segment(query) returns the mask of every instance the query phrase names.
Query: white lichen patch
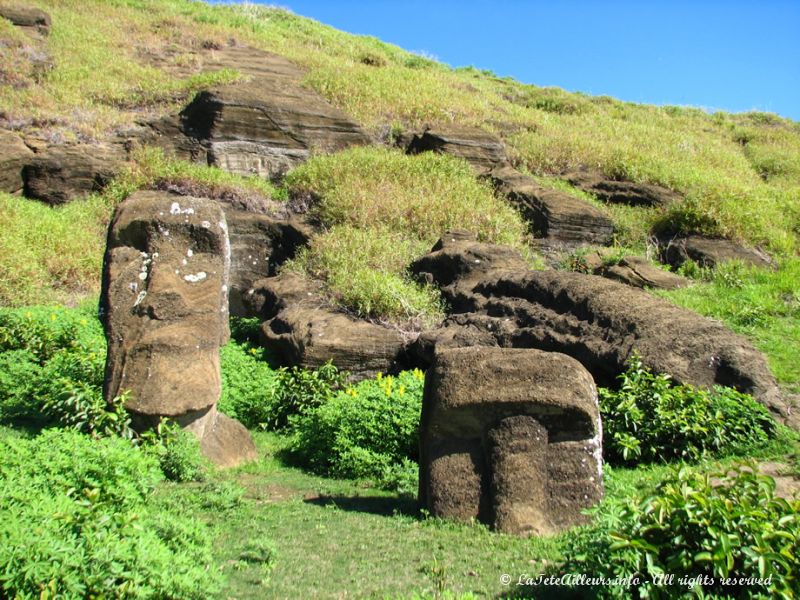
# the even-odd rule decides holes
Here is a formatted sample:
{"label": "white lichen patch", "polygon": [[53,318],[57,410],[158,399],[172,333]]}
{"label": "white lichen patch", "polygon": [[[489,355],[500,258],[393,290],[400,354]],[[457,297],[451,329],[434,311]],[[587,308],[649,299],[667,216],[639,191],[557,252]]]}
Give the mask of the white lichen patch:
{"label": "white lichen patch", "polygon": [[207,275],[205,272],[202,271],[195,274],[189,274],[184,276],[184,280],[191,283],[196,283],[206,279]]}
{"label": "white lichen patch", "polygon": [[187,257],[192,257],[193,255],[193,251],[190,247],[187,251]]}
{"label": "white lichen patch", "polygon": [[205,220],[201,222],[201,227],[208,229],[211,227],[211,223],[208,221]]}
{"label": "white lichen patch", "polygon": [[195,213],[194,208],[188,207],[183,210],[178,202],[172,202],[170,209],[170,215],[179,215],[181,214],[186,215],[190,215]]}

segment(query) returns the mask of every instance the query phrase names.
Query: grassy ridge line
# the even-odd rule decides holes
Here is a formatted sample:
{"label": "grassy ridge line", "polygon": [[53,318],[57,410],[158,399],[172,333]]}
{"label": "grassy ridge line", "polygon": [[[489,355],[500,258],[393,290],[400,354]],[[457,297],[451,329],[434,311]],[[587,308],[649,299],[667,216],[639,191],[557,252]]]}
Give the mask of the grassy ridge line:
{"label": "grassy ridge line", "polygon": [[[0,100],[16,118],[57,116],[66,128],[110,128],[132,117],[120,107],[120,98],[163,99],[175,91],[163,69],[141,65],[146,55],[161,55],[169,68],[203,67],[197,49],[226,43],[229,38],[281,54],[309,69],[305,82],[374,132],[408,129],[429,122],[474,124],[502,134],[515,161],[536,174],[554,175],[579,163],[602,170],[608,175],[661,184],[687,195],[687,201],[668,211],[645,216],[647,227],[721,234],[790,254],[796,247],[800,221],[800,129],[797,123],[764,113],[710,115],[695,109],[639,105],[526,85],[470,68],[456,70],[369,37],[350,35],[279,9],[249,5],[223,6],[185,0],[115,0],[111,1],[43,0],[37,4],[52,12],[55,21],[50,47],[57,64],[42,86],[3,91]],[[93,35],[85,35],[90,22]]]}

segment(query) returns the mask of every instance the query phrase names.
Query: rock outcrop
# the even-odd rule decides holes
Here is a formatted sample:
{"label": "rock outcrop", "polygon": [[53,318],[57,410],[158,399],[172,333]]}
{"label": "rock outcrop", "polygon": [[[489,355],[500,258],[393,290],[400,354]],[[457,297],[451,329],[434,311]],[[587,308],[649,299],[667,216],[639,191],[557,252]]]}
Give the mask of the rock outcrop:
{"label": "rock outcrop", "polygon": [[234,316],[254,316],[260,313],[250,313],[245,298],[251,291],[257,281],[275,275],[277,267],[294,256],[298,248],[308,243],[311,235],[311,228],[295,218],[284,219],[223,207],[228,225],[231,248],[231,271],[229,283],[229,304],[230,314]]}
{"label": "rock outcrop", "polygon": [[[267,52],[246,48],[227,48],[218,52],[216,60],[207,66],[235,68],[245,76],[244,81],[200,92],[180,114],[180,130],[197,144],[177,139],[178,149],[183,152],[201,145],[208,164],[239,174],[254,174],[271,178],[279,177],[292,167],[307,159],[311,151],[332,151],[370,143],[370,139],[359,126],[317,94],[302,86],[303,71],[285,58]],[[169,129],[169,124],[162,121],[160,125]]]}
{"label": "rock outcrop", "polygon": [[331,359],[338,368],[349,372],[353,381],[369,378],[381,373],[397,371],[403,366],[407,341],[402,332],[350,316],[328,305],[322,296],[320,284],[306,279],[294,273],[286,272],[278,276],[260,281],[255,286],[249,302],[252,310],[260,312],[267,321],[263,323],[261,331],[264,344],[276,353],[283,363],[317,369]]}
{"label": "rock outcrop", "polygon": [[[499,261],[497,270],[483,264],[484,278],[474,271],[456,279],[438,274],[447,272],[454,258],[438,250],[418,262],[416,268],[431,274],[434,281],[443,287],[446,297],[456,299],[452,304],[455,313],[445,323],[444,330],[423,336],[416,346],[419,355],[429,360],[439,340],[452,347],[460,337],[449,329],[467,327],[469,339],[489,338],[500,347],[532,348],[568,354],[582,363],[600,384],[611,385],[633,352],[639,352],[647,366],[656,371],[670,374],[678,382],[701,386],[726,385],[750,394],[770,409],[776,418],[785,422],[790,412],[762,355],[743,337],[732,332],[721,324],[637,289],[596,276],[558,271],[510,271],[504,268],[505,261]],[[493,249],[488,247],[481,252],[489,257]],[[470,253],[479,251],[481,244],[476,248],[473,243]]]}
{"label": "rock outcrop", "polygon": [[22,190],[24,184],[22,176],[23,166],[33,158],[33,152],[28,148],[20,137],[13,133],[0,129],[0,191],[14,193]]}
{"label": "rock outcrop", "polygon": [[0,17],[7,19],[13,24],[39,34],[48,35],[51,25],[51,18],[49,14],[39,9],[31,7],[15,6],[0,6]]}
{"label": "rock outcrop", "polygon": [[580,257],[577,271],[590,273],[620,282],[633,287],[670,290],[685,287],[691,284],[690,280],[652,264],[645,258],[640,256],[625,256],[609,264],[606,259],[610,254],[601,249]]}
{"label": "rock outcrop", "polygon": [[129,392],[127,407],[137,428],[147,428],[163,417],[171,418],[198,436],[205,454],[223,465],[230,465],[255,457],[255,448],[246,428],[217,412],[216,406],[221,390],[219,347],[228,341],[228,281],[230,262],[230,247],[225,217],[218,204],[207,199],[175,196],[160,192],[138,192],[119,205],[110,225],[104,267],[101,312],[108,341],[108,351],[104,392],[107,400]]}
{"label": "rock outcrop", "polygon": [[119,144],[86,144],[71,146],[54,146],[37,155],[27,162],[22,172],[24,183],[24,195],[54,205],[63,204],[77,198],[102,189],[121,169],[126,157],[125,149]]}
{"label": "rock outcrop", "polygon": [[769,268],[774,266],[772,261],[766,253],[755,249],[747,248],[730,240],[717,238],[711,238],[698,235],[689,235],[687,236],[666,237],[659,240],[661,258],[664,263],[677,267],[681,265],[688,260],[692,260],[701,266],[712,268],[723,262],[737,260],[759,267]]}
{"label": "rock outcrop", "polygon": [[597,394],[592,377],[580,364],[565,355],[531,350],[472,347],[439,351],[426,377],[421,425],[420,502],[435,516],[467,522],[475,518],[509,534],[547,535],[586,520],[581,512],[603,497],[601,431]]}
{"label": "rock outcrop", "polygon": [[584,170],[577,170],[566,173],[562,176],[573,185],[596,196],[601,200],[608,203],[619,203],[634,206],[665,206],[680,199],[679,195],[673,191],[658,185],[631,182],[610,179],[600,173]]}
{"label": "rock outcrop", "polygon": [[503,143],[499,138],[481,129],[454,125],[435,129],[427,128],[421,133],[414,135],[407,149],[408,154],[416,154],[428,151],[450,154],[464,159],[471,164],[478,174],[487,175],[492,169],[507,164],[508,161]]}
{"label": "rock outcrop", "polygon": [[536,237],[541,238],[550,244],[577,245],[587,244],[604,245],[611,242],[614,229],[612,220],[599,209],[566,193],[541,187],[536,181],[508,166],[492,170],[490,177],[497,190],[511,202],[531,225]]}

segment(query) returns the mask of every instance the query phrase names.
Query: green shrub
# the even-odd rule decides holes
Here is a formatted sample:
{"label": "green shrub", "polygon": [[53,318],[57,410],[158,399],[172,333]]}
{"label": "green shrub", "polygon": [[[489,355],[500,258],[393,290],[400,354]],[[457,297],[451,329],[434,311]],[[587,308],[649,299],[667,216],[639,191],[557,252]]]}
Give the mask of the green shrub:
{"label": "green shrub", "polygon": [[[266,362],[264,350],[247,342],[242,344],[232,341],[221,349],[221,367],[222,391],[218,407],[225,414],[238,420],[248,428],[258,427],[269,422],[271,417],[271,409],[278,384],[278,373]],[[246,332],[240,335],[247,336]]]}
{"label": "green shrub", "polygon": [[155,459],[137,449],[125,440],[115,438],[93,439],[76,432],[51,430],[33,439],[0,439],[0,540],[0,596],[21,598],[98,597],[142,598],[146,597],[205,598],[220,588],[220,575],[212,567],[210,539],[204,526],[178,512],[150,511],[146,502],[162,475]]}
{"label": "green shrub", "polygon": [[295,419],[296,435],[292,443],[292,452],[299,463],[318,473],[350,478],[372,478],[395,486],[406,485],[409,462],[418,459],[418,433],[424,377],[420,370],[402,372],[397,377],[383,376],[362,382],[341,392],[317,408]]}
{"label": "green shrub", "polygon": [[141,439],[144,451],[154,455],[157,459],[162,472],[167,479],[178,482],[200,481],[204,478],[205,460],[201,454],[199,442],[193,434],[184,430],[177,424],[163,419],[154,431],[142,434]]}
{"label": "green shrub", "polygon": [[[599,389],[600,403],[604,424],[604,443],[610,462],[635,462],[660,458],[673,458],[696,459],[707,451],[720,450],[725,436],[724,423],[720,422],[726,415],[716,410],[715,397],[705,391],[688,386],[674,386],[669,375],[651,373],[642,363],[637,354],[628,361],[628,370],[620,376],[620,390]],[[715,388],[716,393],[743,396],[734,390]],[[709,424],[716,426],[709,430]]]}
{"label": "green shrub", "polygon": [[[732,471],[706,474],[685,467],[675,471],[660,484],[655,494],[640,500],[634,499],[601,505],[596,525],[578,530],[566,538],[565,554],[568,560],[561,572],[590,574],[594,577],[618,578],[639,577],[640,583],[630,588],[619,586],[598,587],[595,591],[602,597],[628,598],[632,596],[646,598],[747,597],[794,598],[800,591],[797,555],[800,550],[800,500],[787,501],[775,495],[774,479],[755,473],[755,465],[738,465]],[[723,579],[762,578],[762,583],[754,582],[743,585],[725,585]],[[690,591],[687,579],[707,578]],[[657,579],[665,575],[674,575],[673,584]]]}
{"label": "green shrub", "polygon": [[620,383],[619,390],[599,389],[601,414],[603,423],[606,460],[612,462],[637,462],[676,459],[695,460],[704,455],[720,455],[740,453],[767,443],[777,427],[766,409],[750,396],[729,388],[716,386],[710,391],[687,385],[674,385],[668,375],[651,373],[643,364],[640,357],[635,354],[629,359],[627,371],[619,376]]}
{"label": "green shrub", "polygon": [[221,349],[222,393],[219,404],[220,410],[229,416],[237,419],[250,429],[256,427],[278,430],[286,428],[292,415],[301,414],[327,401],[344,385],[344,376],[331,362],[313,371],[298,367],[273,369],[267,361],[266,351],[249,343],[239,344],[233,341]]}

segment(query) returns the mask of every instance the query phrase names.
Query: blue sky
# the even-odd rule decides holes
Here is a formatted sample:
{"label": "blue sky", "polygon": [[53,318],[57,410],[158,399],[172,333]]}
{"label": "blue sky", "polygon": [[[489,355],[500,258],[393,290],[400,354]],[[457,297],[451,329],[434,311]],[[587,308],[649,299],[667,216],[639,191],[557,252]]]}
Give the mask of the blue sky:
{"label": "blue sky", "polygon": [[646,1],[584,1],[461,0],[417,0],[360,2],[356,0],[277,0],[278,4],[347,32],[372,35],[412,51],[423,51],[453,66],[471,65],[538,85],[550,85],[597,95],[606,94],[623,100],[661,104],[678,104],[734,111],[763,110],[800,120],[800,1]]}

